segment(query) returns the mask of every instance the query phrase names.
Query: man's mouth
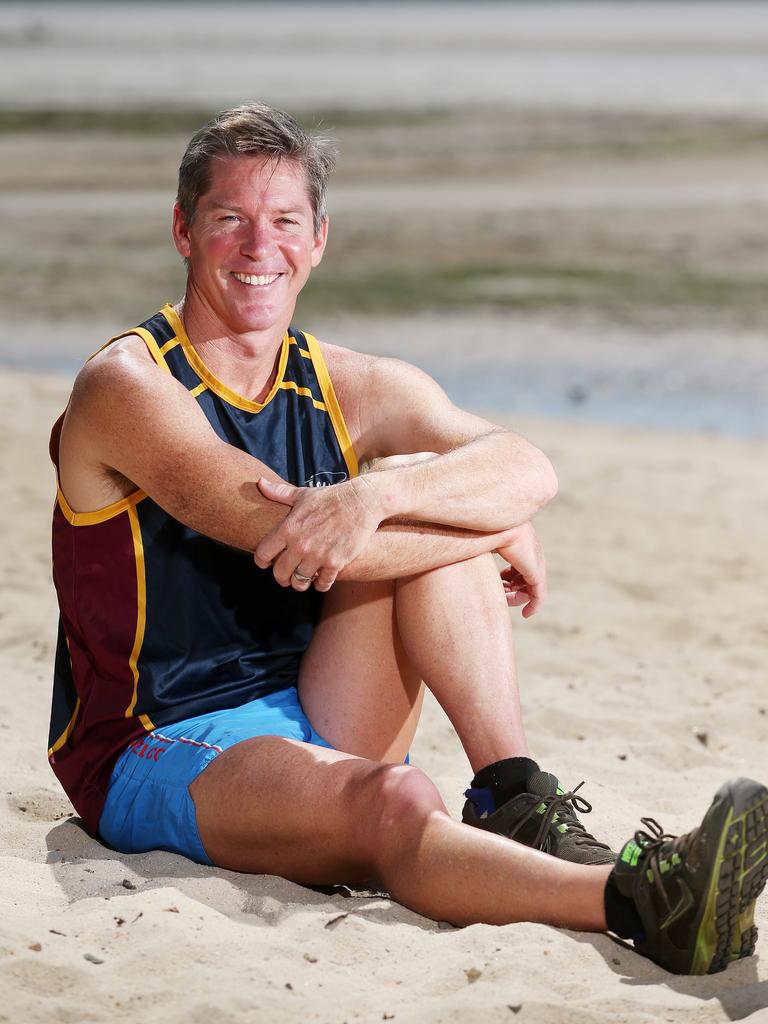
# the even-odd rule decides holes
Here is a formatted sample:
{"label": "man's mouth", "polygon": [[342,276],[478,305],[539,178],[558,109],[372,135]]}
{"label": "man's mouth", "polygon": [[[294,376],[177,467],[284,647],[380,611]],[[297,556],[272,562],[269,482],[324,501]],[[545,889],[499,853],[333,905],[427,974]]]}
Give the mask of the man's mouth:
{"label": "man's mouth", "polygon": [[265,274],[257,275],[232,272],[232,276],[241,283],[251,286],[266,286],[272,284],[281,274]]}

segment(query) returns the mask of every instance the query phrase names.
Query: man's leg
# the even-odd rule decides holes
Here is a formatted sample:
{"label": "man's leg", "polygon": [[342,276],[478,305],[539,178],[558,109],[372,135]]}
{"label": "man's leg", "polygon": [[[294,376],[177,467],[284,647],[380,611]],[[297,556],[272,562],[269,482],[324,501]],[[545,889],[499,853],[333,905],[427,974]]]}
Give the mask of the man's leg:
{"label": "man's leg", "polygon": [[639,832],[625,845],[617,867],[580,865],[557,859],[451,820],[432,782],[416,768],[377,763],[273,736],[243,741],[220,755],[191,785],[200,836],[210,859],[224,867],[257,873],[276,873],[303,883],[355,882],[373,875],[400,902],[429,917],[462,925],[476,923],[504,924],[524,920],[594,931],[610,928],[625,937],[632,937],[643,953],[674,973],[711,973],[754,951],[754,907],[768,875],[768,790],[749,779],[734,780],[721,788],[698,829],[673,840],[651,819],[643,819],[650,832]]}
{"label": "man's leg", "polygon": [[420,770],[410,766],[380,764],[319,747],[272,736],[243,741],[223,753],[190,785],[202,844],[213,863],[235,870],[277,874],[305,884],[354,883],[375,877],[398,901],[425,915],[459,924],[537,921],[586,930],[605,929],[603,895],[609,868],[569,864],[451,820],[434,785]]}
{"label": "man's leg", "polygon": [[336,748],[372,759],[402,761],[413,739],[421,703],[420,680],[431,689],[455,727],[474,771],[503,758],[529,755],[521,715],[508,610],[499,576],[491,556],[483,556],[394,583],[338,584],[326,595],[323,615],[301,667],[299,688],[302,704],[315,729]]}
{"label": "man's leg", "polygon": [[422,679],[403,648],[396,617],[394,582],[337,584],[325,596],[322,616],[315,629],[310,646],[302,659],[299,678],[299,692],[303,708],[316,731],[338,750],[377,761],[402,763],[410,747],[417,726],[423,698]]}
{"label": "man's leg", "polygon": [[[301,665],[299,688],[302,703],[312,725],[333,747],[371,759],[403,761],[417,724],[419,681],[422,677],[447,713],[459,736],[475,773],[464,809],[464,820],[488,831],[514,838],[562,858],[585,864],[612,863],[612,851],[588,833],[575,814],[573,801],[562,798],[557,779],[530,759],[522,722],[508,609],[494,559],[486,555],[391,583],[338,584],[326,595],[323,616]],[[589,804],[575,799],[581,810],[590,810]]]}

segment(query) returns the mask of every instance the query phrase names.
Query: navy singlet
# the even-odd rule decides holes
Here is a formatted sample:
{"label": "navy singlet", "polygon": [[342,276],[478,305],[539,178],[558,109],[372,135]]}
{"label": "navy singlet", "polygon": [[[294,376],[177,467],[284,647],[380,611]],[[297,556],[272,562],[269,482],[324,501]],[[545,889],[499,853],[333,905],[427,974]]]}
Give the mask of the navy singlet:
{"label": "navy singlet", "polygon": [[[208,712],[234,707],[296,684],[300,659],[310,640],[322,596],[312,589],[303,593],[278,586],[270,571],[255,567],[251,554],[226,547],[175,520],[140,490],[96,512],[74,513],[59,487],[53,522],[53,566],[60,616],[48,753],[51,765],[87,827],[95,833],[115,760],[131,741],[155,728]],[[243,398],[215,378],[196,353],[176,312],[168,305],[140,326],[124,333],[140,336],[158,365],[183,384],[196,399],[214,431],[225,441],[257,458],[287,480],[299,486],[328,486],[357,474],[357,462],[317,339],[292,328],[283,337],[274,385],[262,404]]]}

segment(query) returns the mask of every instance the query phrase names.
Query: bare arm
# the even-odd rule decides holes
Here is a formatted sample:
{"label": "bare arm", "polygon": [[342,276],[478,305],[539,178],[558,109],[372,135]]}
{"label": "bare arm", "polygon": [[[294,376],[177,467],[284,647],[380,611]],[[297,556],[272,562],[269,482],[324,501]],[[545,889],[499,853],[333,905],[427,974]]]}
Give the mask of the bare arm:
{"label": "bare arm", "polygon": [[[65,493],[76,510],[89,510],[115,500],[115,480],[122,480],[124,494],[138,487],[147,492],[166,511],[196,531],[237,548],[252,552],[263,538],[284,521],[291,508],[262,496],[257,483],[261,479],[288,486],[265,464],[220,439],[185,388],[150,361],[139,339],[122,342],[87,364],[78,377],[62,430],[60,452],[60,476]],[[491,537],[454,529],[425,526],[410,528],[400,525],[386,527],[371,540],[371,549],[347,574],[347,578],[372,579],[421,571],[469,557],[499,545],[507,534]],[[315,493],[337,492],[337,488],[327,488]]]}
{"label": "bare arm", "polygon": [[139,339],[126,339],[89,362],[78,375],[62,430],[60,448],[60,474],[63,490],[76,510],[92,510],[115,500],[118,485],[124,494],[139,487],[173,516],[199,532],[231,546],[252,551],[266,533],[284,519],[288,510],[262,497],[256,483],[259,477],[281,480],[268,466],[220,439],[186,389],[151,360]]}
{"label": "bare arm", "polygon": [[[528,521],[556,492],[556,476],[545,456],[521,437],[456,408],[429,377],[407,364],[392,360],[380,360],[332,349],[340,354],[333,378],[362,459],[431,451],[433,457],[393,460],[396,466],[323,490],[260,484],[265,496],[293,507],[288,518],[259,545],[254,556],[261,567],[272,565],[278,581],[302,589],[291,573],[317,577],[316,588],[326,591],[339,573],[343,579],[390,578],[412,571],[403,559],[408,542],[394,537],[394,532],[434,537],[443,564],[467,558],[481,550],[514,549],[523,534],[529,538],[523,563],[536,565],[536,575],[543,576],[543,559],[533,553],[539,550]],[[468,551],[440,541],[454,528],[475,533]]]}
{"label": "bare arm", "polygon": [[419,451],[435,451],[434,459],[409,462],[368,478],[384,510],[384,519],[396,516],[484,531],[506,529],[528,521],[556,494],[557,483],[553,468],[544,454],[521,436],[456,407],[434,381],[418,369],[398,360],[380,359],[375,361],[365,385],[377,400],[364,408],[361,417],[361,446],[365,458]]}

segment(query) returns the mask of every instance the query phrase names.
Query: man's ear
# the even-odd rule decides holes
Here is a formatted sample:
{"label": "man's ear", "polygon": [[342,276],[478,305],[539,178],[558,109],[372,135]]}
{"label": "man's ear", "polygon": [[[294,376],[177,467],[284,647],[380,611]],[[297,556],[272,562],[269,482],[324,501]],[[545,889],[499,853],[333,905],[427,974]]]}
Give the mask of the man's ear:
{"label": "man's ear", "polygon": [[177,202],[173,206],[172,229],[172,233],[174,244],[180,255],[186,259],[190,258],[190,245],[187,221]]}
{"label": "man's ear", "polygon": [[315,237],[313,243],[312,257],[311,264],[313,268],[318,266],[321,261],[327,243],[328,237],[329,224],[328,217],[325,217],[321,223],[319,231]]}

